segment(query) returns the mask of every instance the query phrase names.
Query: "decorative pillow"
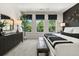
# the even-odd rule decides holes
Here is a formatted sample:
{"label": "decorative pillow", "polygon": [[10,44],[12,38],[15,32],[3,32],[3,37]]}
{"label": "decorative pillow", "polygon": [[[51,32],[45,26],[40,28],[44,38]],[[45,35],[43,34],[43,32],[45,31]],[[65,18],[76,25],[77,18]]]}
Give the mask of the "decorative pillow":
{"label": "decorative pillow", "polygon": [[65,27],[64,32],[68,33],[72,33],[73,32],[73,28],[71,27]]}
{"label": "decorative pillow", "polygon": [[73,28],[73,32],[71,33],[79,33],[79,27],[71,27]]}

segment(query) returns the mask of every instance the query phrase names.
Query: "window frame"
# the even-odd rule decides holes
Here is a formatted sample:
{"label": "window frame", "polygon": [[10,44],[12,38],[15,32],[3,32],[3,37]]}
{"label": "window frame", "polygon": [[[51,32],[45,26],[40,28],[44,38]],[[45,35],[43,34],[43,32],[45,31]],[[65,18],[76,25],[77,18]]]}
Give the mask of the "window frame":
{"label": "window frame", "polygon": [[[28,14],[26,15],[31,14],[32,16],[32,31],[30,32],[25,32],[29,34],[32,33],[40,33],[38,34],[42,33],[49,32],[48,19],[48,15],[56,15],[58,14],[56,13],[48,12],[50,13],[46,12],[26,12],[21,14]],[[44,15],[44,23],[43,21],[44,25],[44,29],[43,27],[44,31],[42,32],[37,32],[37,30],[36,19],[36,15]],[[57,24],[57,19],[55,23],[56,23],[55,29],[55,33],[56,32]],[[58,17],[59,16],[57,16],[57,17]],[[46,30],[46,28],[47,28],[47,29]]]}

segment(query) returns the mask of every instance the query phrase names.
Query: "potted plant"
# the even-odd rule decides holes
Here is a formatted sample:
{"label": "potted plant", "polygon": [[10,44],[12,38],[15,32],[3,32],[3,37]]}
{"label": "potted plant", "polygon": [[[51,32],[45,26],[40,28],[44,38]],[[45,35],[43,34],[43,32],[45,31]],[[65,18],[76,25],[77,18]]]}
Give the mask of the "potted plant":
{"label": "potted plant", "polygon": [[6,25],[5,21],[1,22],[0,20],[0,35],[3,35],[3,27],[7,26]]}
{"label": "potted plant", "polygon": [[0,20],[0,28],[3,28],[5,25],[4,21],[3,24]]}

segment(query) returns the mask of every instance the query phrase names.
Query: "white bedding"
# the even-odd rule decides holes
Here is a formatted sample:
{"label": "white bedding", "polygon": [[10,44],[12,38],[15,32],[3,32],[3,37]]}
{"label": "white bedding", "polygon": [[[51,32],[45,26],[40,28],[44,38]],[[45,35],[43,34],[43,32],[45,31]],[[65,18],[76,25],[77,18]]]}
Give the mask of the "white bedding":
{"label": "white bedding", "polygon": [[[55,33],[55,35],[59,36],[60,37],[67,39],[68,41],[72,41],[73,42],[73,44],[71,43],[58,44],[55,46],[55,49],[51,46],[51,44],[49,44],[49,42],[50,40],[49,39],[47,40],[46,38],[46,41],[48,45],[50,45],[50,46],[48,46],[51,51],[51,53],[53,53],[53,55],[56,55],[56,56],[79,56],[79,39],[76,38],[70,37],[69,36],[65,36],[66,35],[58,34],[58,33]],[[51,42],[52,43],[52,46],[54,43],[58,41],[55,41],[53,43]],[[65,41],[63,40],[62,42]],[[48,40],[49,40],[49,41]]]}
{"label": "white bedding", "polygon": [[79,46],[75,44],[71,44],[67,43],[69,44],[60,44],[55,46],[55,52],[56,56],[79,56]]}
{"label": "white bedding", "polygon": [[[72,41],[73,42],[73,44],[71,43],[58,44],[55,46],[55,49],[52,47],[53,44],[58,41],[55,41],[53,43],[49,39],[48,40],[47,39],[45,39],[50,50],[51,55],[56,55],[56,56],[79,56],[79,39],[78,38],[70,37],[70,36],[63,35],[59,33],[53,33],[55,35],[62,38],[67,39],[68,41]],[[66,33],[79,33],[79,27],[65,27],[65,29],[64,32],[66,32]],[[63,41],[62,41],[63,42]],[[50,43],[49,42],[50,42]],[[50,44],[51,43],[51,44]],[[51,45],[52,44],[52,45]]]}
{"label": "white bedding", "polygon": [[74,56],[79,56],[79,39],[77,38],[72,37],[68,36],[67,36],[60,34],[55,33],[55,35],[56,35],[63,38],[67,39],[68,41],[72,41],[74,43],[72,44],[67,43],[69,44],[62,44],[56,45],[55,49],[56,53],[56,55],[67,56],[71,56],[69,55]]}

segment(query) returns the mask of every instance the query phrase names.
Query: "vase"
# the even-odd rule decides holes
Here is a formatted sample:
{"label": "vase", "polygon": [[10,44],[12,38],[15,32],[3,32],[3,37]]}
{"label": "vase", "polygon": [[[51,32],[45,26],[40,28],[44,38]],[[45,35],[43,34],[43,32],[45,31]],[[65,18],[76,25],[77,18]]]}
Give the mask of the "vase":
{"label": "vase", "polygon": [[4,35],[3,34],[3,30],[4,29],[0,28],[0,36]]}

